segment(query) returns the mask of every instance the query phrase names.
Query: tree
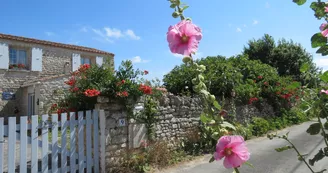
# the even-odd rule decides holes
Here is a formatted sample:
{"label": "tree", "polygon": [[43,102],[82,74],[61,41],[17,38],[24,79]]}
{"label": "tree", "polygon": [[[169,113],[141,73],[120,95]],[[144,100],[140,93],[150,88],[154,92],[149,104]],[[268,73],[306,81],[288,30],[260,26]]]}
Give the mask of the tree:
{"label": "tree", "polygon": [[251,40],[248,42],[248,46],[244,48],[243,54],[248,55],[250,60],[259,60],[264,63],[268,64],[277,69],[279,75],[284,76],[288,76],[288,75],[292,76],[294,80],[305,82],[300,72],[300,68],[304,63],[308,63],[310,66],[310,71],[316,73],[318,69],[313,62],[312,55],[305,50],[301,45],[292,41],[287,41],[284,39],[279,40],[276,45],[274,38],[266,33],[263,37],[257,40]]}

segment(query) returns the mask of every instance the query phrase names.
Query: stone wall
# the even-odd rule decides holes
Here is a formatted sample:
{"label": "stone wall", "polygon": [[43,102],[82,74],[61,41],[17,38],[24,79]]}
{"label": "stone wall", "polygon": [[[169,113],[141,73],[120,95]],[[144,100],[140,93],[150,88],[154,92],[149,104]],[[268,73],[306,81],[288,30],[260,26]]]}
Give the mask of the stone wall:
{"label": "stone wall", "polygon": [[105,130],[106,142],[106,169],[107,171],[111,170],[116,167],[119,163],[122,155],[128,148],[128,131],[127,116],[127,112],[124,105],[110,100],[104,97],[97,97],[98,104],[96,104],[95,109],[104,110],[106,119],[106,126]]}
{"label": "stone wall", "polygon": [[66,90],[70,87],[64,83],[64,82],[68,80],[69,76],[63,76],[61,77],[60,77],[44,81],[40,82],[39,91],[40,92],[39,99],[39,114],[43,114],[48,113],[52,104],[57,103],[61,100],[60,99],[64,98],[64,90]]}
{"label": "stone wall", "polygon": [[[25,72],[10,70],[12,71],[4,70],[0,70],[0,117],[14,116],[14,109],[16,106],[19,110],[23,110],[21,103],[22,100],[20,99],[22,95],[23,91],[20,87],[23,82],[27,80],[33,80],[38,78],[40,73],[36,72]],[[2,100],[2,93],[5,92],[13,92],[15,95],[16,99],[14,100]]]}

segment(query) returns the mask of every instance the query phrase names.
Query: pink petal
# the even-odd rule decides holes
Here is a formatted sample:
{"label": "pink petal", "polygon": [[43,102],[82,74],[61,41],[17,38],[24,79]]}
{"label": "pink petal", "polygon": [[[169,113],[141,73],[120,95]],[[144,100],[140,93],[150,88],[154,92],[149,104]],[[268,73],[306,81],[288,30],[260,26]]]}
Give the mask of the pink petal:
{"label": "pink petal", "polygon": [[240,166],[246,161],[241,160],[236,154],[233,154],[227,157],[225,157],[224,164],[223,162],[225,168],[229,169],[230,168],[235,168]]}
{"label": "pink petal", "polygon": [[328,7],[325,7],[325,12],[328,13]]}
{"label": "pink petal", "polygon": [[222,136],[218,141],[217,145],[216,146],[216,150],[217,152],[220,151],[224,150],[226,146],[230,143],[231,139],[230,141],[230,136]]}
{"label": "pink petal", "polygon": [[224,150],[217,152],[214,153],[214,156],[215,160],[221,160],[224,156]]}
{"label": "pink petal", "polygon": [[321,32],[324,37],[327,37],[328,33],[328,29],[326,29]]}
{"label": "pink petal", "polygon": [[237,155],[241,160],[245,161],[249,160],[250,156],[250,152],[249,154],[248,148],[247,148],[245,143],[243,143],[241,144],[236,146],[232,148],[233,153]]}
{"label": "pink petal", "polygon": [[321,31],[323,31],[327,25],[327,23],[322,23],[324,24],[321,24],[319,28],[320,28]]}

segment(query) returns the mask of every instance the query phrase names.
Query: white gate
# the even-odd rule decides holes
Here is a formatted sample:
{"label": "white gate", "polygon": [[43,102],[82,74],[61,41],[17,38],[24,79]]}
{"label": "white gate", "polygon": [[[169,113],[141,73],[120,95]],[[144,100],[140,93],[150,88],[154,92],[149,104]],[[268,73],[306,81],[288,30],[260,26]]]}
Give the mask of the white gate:
{"label": "white gate", "polygon": [[20,116],[20,124],[16,124],[16,117],[8,117],[8,125],[4,125],[4,118],[0,118],[0,173],[4,172],[13,173],[17,172],[24,173],[28,172],[35,173],[41,172],[44,173],[64,173],[69,172],[73,173],[80,172],[94,173],[105,172],[105,142],[104,138],[105,124],[105,120],[104,111],[93,110],[89,111],[68,114],[64,113],[60,115],[59,120],[57,114],[40,116],[36,115],[31,116],[30,122],[27,116]]}

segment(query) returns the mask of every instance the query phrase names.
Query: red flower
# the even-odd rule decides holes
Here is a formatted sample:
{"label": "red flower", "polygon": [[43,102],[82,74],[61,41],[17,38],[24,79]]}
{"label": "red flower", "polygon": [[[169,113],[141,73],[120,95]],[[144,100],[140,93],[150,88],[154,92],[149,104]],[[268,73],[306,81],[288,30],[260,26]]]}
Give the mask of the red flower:
{"label": "red flower", "polygon": [[67,81],[65,81],[65,85],[66,84],[70,86],[74,86],[76,82],[75,78],[71,78]]}
{"label": "red flower", "polygon": [[128,97],[129,93],[126,91],[122,91],[124,92],[119,92],[118,91],[117,96],[122,97]]}
{"label": "red flower", "polygon": [[79,88],[77,87],[72,88],[70,90],[71,92],[75,92],[79,91]]}
{"label": "red flower", "polygon": [[299,97],[300,96],[295,96],[295,100],[296,98],[298,101]]}
{"label": "red flower", "polygon": [[140,84],[139,89],[141,91],[145,94],[152,94],[152,88],[151,87],[146,85]]}
{"label": "red flower", "polygon": [[258,101],[259,99],[255,97],[251,98],[250,97],[248,104],[252,104],[254,101]]}
{"label": "red flower", "polygon": [[91,67],[90,66],[89,64],[83,64],[85,65],[81,65],[78,70],[80,72],[84,72]]}
{"label": "red flower", "polygon": [[144,74],[146,75],[150,73],[146,70],[144,70]]}
{"label": "red flower", "polygon": [[225,110],[221,110],[220,115],[221,116],[226,116],[228,112]]}
{"label": "red flower", "polygon": [[268,82],[264,82],[264,85],[268,86],[269,85]]}
{"label": "red flower", "polygon": [[88,97],[92,97],[100,95],[100,91],[99,91],[95,89],[87,89],[84,93],[84,95]]}
{"label": "red flower", "polygon": [[124,84],[125,82],[125,80],[122,80],[121,83]]}
{"label": "red flower", "polygon": [[25,65],[23,64],[18,64],[17,67],[20,68],[25,68]]}
{"label": "red flower", "polygon": [[260,79],[264,78],[261,76],[256,77],[259,79]]}

